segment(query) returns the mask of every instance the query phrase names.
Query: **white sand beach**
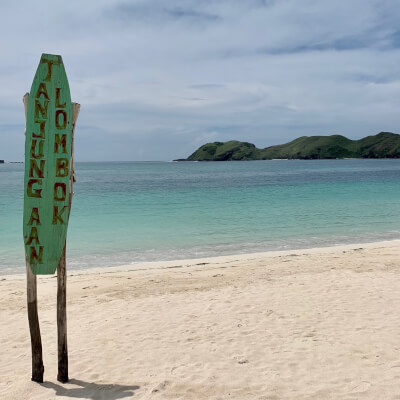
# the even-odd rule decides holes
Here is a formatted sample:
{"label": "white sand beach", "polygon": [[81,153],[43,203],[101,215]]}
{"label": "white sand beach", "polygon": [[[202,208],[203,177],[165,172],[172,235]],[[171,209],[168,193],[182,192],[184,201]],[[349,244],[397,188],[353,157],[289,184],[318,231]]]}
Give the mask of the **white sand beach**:
{"label": "white sand beach", "polygon": [[187,400],[258,399],[262,400],[295,399],[400,399],[400,241],[211,258],[207,259],[141,264],[115,268],[69,272],[67,285],[68,309],[69,384],[57,383],[56,302],[56,276],[39,276],[38,281],[39,314],[44,356],[45,372],[43,384],[31,382],[31,357],[26,305],[26,283],[24,275],[0,276],[0,399],[19,399],[183,399]]}

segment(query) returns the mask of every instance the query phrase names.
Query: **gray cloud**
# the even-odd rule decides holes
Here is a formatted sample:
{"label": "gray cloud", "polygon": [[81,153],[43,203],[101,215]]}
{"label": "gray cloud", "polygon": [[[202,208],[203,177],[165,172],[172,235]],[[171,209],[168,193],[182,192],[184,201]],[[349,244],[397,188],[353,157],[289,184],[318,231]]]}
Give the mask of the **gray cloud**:
{"label": "gray cloud", "polygon": [[224,88],[225,86],[221,84],[215,84],[210,83],[206,84],[197,84],[189,85],[188,88],[197,89],[203,89],[205,90],[209,89]]}
{"label": "gray cloud", "polygon": [[149,2],[124,3],[120,3],[109,9],[104,11],[104,16],[113,18],[126,23],[138,24],[139,23],[166,23],[178,20],[184,20],[189,23],[205,23],[217,21],[221,19],[218,15],[202,11],[195,8],[195,2],[192,7],[180,7],[178,2],[178,6],[172,7],[164,6],[169,3],[157,1],[147,1]]}
{"label": "gray cloud", "polygon": [[186,18],[192,21],[192,20],[209,21],[216,21],[220,20],[220,17],[216,15],[206,13],[188,9],[174,8],[176,9],[168,9],[167,8],[166,13],[176,18]]}
{"label": "gray cloud", "polygon": [[396,48],[400,48],[400,30],[397,30],[390,34],[389,38],[392,46]]}
{"label": "gray cloud", "polygon": [[346,51],[359,49],[363,49],[371,46],[371,42],[369,42],[365,37],[362,36],[358,37],[349,37],[337,39],[329,42],[321,42],[305,44],[296,46],[289,48],[268,49],[264,49],[259,50],[259,53],[271,54],[275,54],[277,55],[282,54],[295,53],[315,51],[326,51],[330,50],[341,51]]}
{"label": "gray cloud", "polygon": [[310,0],[241,1],[227,0],[141,0],[123,1],[119,0],[75,1],[61,4],[48,0],[37,3],[24,0],[18,4],[10,2],[3,5],[0,17],[0,34],[7,39],[0,42],[3,57],[0,71],[0,159],[22,160],[24,151],[23,141],[24,119],[21,97],[29,89],[42,52],[62,54],[69,79],[73,100],[82,104],[76,135],[77,160],[165,160],[187,156],[204,141],[235,139],[248,141],[263,147],[293,139],[302,135],[339,133],[355,138],[385,130],[399,132],[400,82],[400,39],[399,29],[400,3],[396,0],[358,0],[346,1]]}

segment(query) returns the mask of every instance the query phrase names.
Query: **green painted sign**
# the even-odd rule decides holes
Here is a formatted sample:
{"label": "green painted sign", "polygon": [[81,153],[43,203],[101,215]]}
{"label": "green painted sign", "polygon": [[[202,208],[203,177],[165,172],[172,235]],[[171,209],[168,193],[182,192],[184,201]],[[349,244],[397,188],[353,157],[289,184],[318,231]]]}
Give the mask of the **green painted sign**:
{"label": "green painted sign", "polygon": [[34,274],[53,274],[56,270],[65,245],[69,216],[70,200],[71,149],[72,133],[72,107],[68,82],[61,56],[57,55],[43,54],[34,78],[30,92],[27,111],[25,154],[24,207],[23,230],[25,248],[27,259]]}

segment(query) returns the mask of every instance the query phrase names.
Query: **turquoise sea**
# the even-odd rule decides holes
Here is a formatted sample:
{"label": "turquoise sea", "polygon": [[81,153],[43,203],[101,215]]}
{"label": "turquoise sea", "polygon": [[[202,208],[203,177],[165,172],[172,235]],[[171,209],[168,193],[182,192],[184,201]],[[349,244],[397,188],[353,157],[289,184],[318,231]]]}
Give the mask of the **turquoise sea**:
{"label": "turquoise sea", "polygon": [[[396,239],[400,239],[400,159],[386,159],[382,160],[317,160],[313,161],[285,160],[238,162],[144,162],[76,163],[77,179],[68,233],[67,256],[68,269],[75,269],[105,266],[114,266],[139,262],[190,258],[286,249],[305,248]],[[22,237],[23,178],[24,168],[23,164],[1,164],[0,169],[0,274],[24,272],[24,250]]]}

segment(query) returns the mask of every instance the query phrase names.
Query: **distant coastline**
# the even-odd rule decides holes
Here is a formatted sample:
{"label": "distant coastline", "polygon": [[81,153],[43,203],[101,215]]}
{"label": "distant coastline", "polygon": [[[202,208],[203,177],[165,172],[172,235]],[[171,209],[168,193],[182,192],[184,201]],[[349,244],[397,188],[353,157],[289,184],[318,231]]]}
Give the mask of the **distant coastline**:
{"label": "distant coastline", "polygon": [[352,140],[340,135],[320,136],[303,136],[285,144],[272,146],[262,149],[257,148],[254,144],[248,142],[234,141],[206,143],[185,159],[177,159],[173,161],[230,161],[298,159],[303,160],[330,159],[385,158],[400,158],[400,135],[390,132],[380,132],[379,134],[365,137],[359,140]]}

